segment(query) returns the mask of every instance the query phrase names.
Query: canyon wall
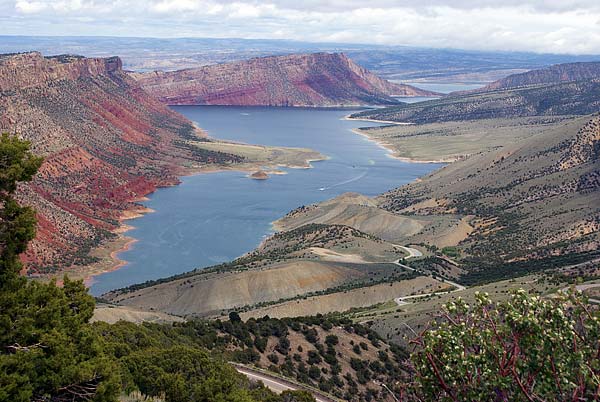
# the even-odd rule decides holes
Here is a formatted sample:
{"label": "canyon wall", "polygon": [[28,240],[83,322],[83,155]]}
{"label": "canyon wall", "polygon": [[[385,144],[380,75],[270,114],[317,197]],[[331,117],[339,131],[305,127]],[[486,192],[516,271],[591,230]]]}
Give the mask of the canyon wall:
{"label": "canyon wall", "polygon": [[169,72],[131,73],[144,89],[169,105],[251,105],[274,106],[315,106],[386,105],[398,103],[394,96],[434,96],[438,94],[407,85],[393,83],[378,77],[364,68],[356,64],[343,54],[314,53],[256,58],[244,61]]}
{"label": "canyon wall", "polygon": [[193,148],[185,141],[202,135],[189,121],[146,93],[133,79],[122,71],[120,58],[97,59],[74,56],[45,57],[35,52],[22,54],[0,55],[0,131],[12,133],[31,141],[33,152],[44,157],[45,161],[33,182],[21,186],[17,195],[21,201],[36,208],[38,215],[38,235],[24,256],[28,274],[50,273],[59,269],[72,268],[94,262],[95,258],[89,254],[92,249],[115,236],[113,232],[124,212],[136,208],[135,201],[159,187],[177,183],[177,176],[183,172],[183,165],[236,162],[237,156]]}

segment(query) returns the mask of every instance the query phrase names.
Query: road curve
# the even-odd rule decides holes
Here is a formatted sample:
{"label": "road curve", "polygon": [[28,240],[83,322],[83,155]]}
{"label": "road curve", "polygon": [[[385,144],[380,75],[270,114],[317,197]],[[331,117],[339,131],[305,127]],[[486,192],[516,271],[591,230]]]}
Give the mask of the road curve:
{"label": "road curve", "polygon": [[410,258],[421,257],[423,256],[422,252],[417,249],[405,246],[398,245],[396,244],[392,244],[393,246],[401,249],[409,254],[406,258]]}
{"label": "road curve", "polygon": [[287,390],[293,391],[296,390],[302,390],[310,392],[317,402],[337,402],[339,401],[314,390],[281,378],[276,377],[250,367],[234,363],[231,363],[238,372],[244,375],[253,381],[262,381],[264,385],[276,393],[280,393]]}
{"label": "road curve", "polygon": [[[593,283],[589,284],[585,284],[575,285],[575,289],[578,291],[582,292],[588,289],[599,287],[600,287],[600,283]],[[588,298],[588,301],[592,303],[599,304],[600,304],[600,300],[592,298]],[[572,286],[568,286],[564,288],[563,287],[562,291],[567,292],[571,287]]]}
{"label": "road curve", "polygon": [[[434,292],[421,294],[402,297],[395,298],[394,300],[398,306],[401,306],[408,303],[405,301],[407,300],[424,297],[431,295],[438,295],[451,293],[465,290],[466,288],[465,286],[449,280],[441,278],[434,278],[436,279],[455,287],[455,289],[449,291],[443,292]],[[418,272],[417,270],[406,265],[401,263],[400,264],[400,259],[393,262],[393,264],[397,265],[409,271]],[[433,275],[428,275],[429,277],[433,277]]]}

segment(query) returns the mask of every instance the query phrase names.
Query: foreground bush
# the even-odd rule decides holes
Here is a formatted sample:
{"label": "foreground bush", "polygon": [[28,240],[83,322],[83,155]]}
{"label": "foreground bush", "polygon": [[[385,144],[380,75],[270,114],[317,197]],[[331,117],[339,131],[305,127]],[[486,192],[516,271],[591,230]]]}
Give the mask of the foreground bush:
{"label": "foreground bush", "polygon": [[437,323],[414,341],[419,351],[412,356],[417,374],[411,390],[426,400],[473,401],[573,401],[600,399],[600,327],[598,310],[587,305],[584,297],[578,293],[560,294],[557,298],[548,299],[532,296],[521,290],[512,295],[511,299],[505,302],[493,303],[486,294],[476,294],[475,304],[471,306],[461,300],[447,304]]}

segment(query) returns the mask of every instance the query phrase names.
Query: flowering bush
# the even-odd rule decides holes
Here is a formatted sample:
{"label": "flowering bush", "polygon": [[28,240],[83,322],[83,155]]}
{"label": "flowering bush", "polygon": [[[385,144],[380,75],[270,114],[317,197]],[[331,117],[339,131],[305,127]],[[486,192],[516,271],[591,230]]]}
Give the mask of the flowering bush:
{"label": "flowering bush", "polygon": [[560,293],[557,298],[548,299],[530,295],[521,290],[514,293],[508,301],[493,303],[487,294],[476,293],[474,306],[460,300],[447,304],[432,328],[424,331],[413,343],[418,347],[412,357],[416,372],[413,391],[424,400],[471,401],[575,401],[600,400],[600,325],[599,312],[586,303],[585,297],[578,292]]}

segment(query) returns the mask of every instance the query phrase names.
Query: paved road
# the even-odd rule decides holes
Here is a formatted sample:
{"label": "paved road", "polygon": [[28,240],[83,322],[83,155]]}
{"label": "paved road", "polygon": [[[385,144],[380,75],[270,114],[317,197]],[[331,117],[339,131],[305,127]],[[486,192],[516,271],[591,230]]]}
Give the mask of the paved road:
{"label": "paved road", "polygon": [[249,367],[236,364],[232,364],[239,373],[243,374],[253,381],[262,381],[266,387],[277,393],[280,393],[287,390],[305,390],[311,393],[317,402],[337,402],[337,400],[321,394],[313,390],[291,382],[279,378],[254,369]]}
{"label": "paved road", "polygon": [[419,257],[423,256],[422,252],[414,248],[404,246],[393,244],[393,246],[399,248],[403,250],[409,254],[406,258],[410,258]]}
{"label": "paved road", "polygon": [[[600,287],[600,283],[594,283],[592,284],[585,284],[577,285],[576,284],[575,289],[582,292],[588,289],[599,287]],[[592,303],[599,304],[600,304],[600,300],[592,298],[589,298],[588,301]],[[566,292],[570,287],[570,286],[563,288],[562,290]]]}
{"label": "paved road", "polygon": [[[449,280],[440,278],[436,278],[436,280],[440,280],[445,283],[455,287],[455,289],[449,291],[443,292],[434,292],[415,295],[400,297],[394,299],[398,306],[401,306],[408,303],[405,301],[407,300],[424,297],[431,295],[438,295],[451,293],[464,290],[467,288],[462,285]],[[407,265],[400,263],[400,259],[393,262],[395,264],[405,269],[410,271],[417,272],[414,268],[412,268]],[[433,277],[432,275],[428,275],[429,277]]]}

